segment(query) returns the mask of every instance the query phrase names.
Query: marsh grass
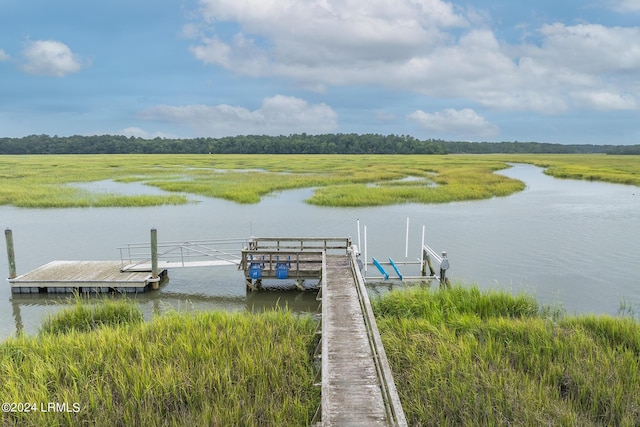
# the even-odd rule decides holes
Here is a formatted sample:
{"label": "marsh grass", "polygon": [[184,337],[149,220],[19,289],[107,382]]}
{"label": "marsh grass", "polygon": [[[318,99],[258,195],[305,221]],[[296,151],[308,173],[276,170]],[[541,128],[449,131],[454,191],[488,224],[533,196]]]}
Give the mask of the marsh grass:
{"label": "marsh grass", "polygon": [[456,286],[452,291],[432,291],[423,289],[392,293],[374,302],[377,319],[409,425],[447,425],[464,426],[487,425],[602,425],[635,426],[640,424],[640,326],[634,319],[603,316],[570,317],[560,315],[556,310],[540,309],[532,298],[496,292],[482,293],[477,288],[465,289]]}
{"label": "marsh grass", "polygon": [[257,314],[217,312],[182,313],[170,312],[145,323],[138,321],[138,308],[127,309],[128,303],[107,302],[103,308],[94,307],[88,311],[76,304],[45,326],[37,337],[13,337],[0,344],[0,395],[8,402],[65,402],[81,404],[79,412],[2,413],[1,425],[39,426],[82,425],[232,425],[257,426],[308,425],[320,402],[319,390],[313,387],[314,371],[312,356],[315,322],[310,316],[297,316],[285,310],[275,310]]}
{"label": "marsh grass", "polygon": [[138,306],[126,299],[120,298],[100,298],[97,304],[92,304],[89,298],[76,294],[69,299],[70,305],[54,315],[50,315],[43,323],[40,330],[40,334],[64,334],[72,331],[81,332],[87,332],[105,326],[113,327],[139,323],[143,321],[143,314]]}
{"label": "marsh grass", "polygon": [[[545,168],[545,173],[557,178],[587,180],[592,181],[601,181],[613,183],[640,186],[640,156],[620,155],[600,155],[593,154],[589,155],[518,155],[510,156],[508,161],[530,163]],[[498,158],[505,158],[503,154]]]}
{"label": "marsh grass", "polygon": [[[76,296],[68,308],[50,318],[35,337],[17,336],[0,343],[0,394],[7,402],[61,402],[81,404],[78,412],[3,413],[1,424],[26,426],[53,425],[234,425],[253,426],[308,425],[320,401],[320,390],[312,386],[314,375],[312,353],[315,342],[315,321],[309,316],[297,316],[285,310],[250,313],[209,312],[189,313],[169,312],[143,323],[139,309],[132,301],[105,299],[95,304]],[[377,321],[409,425],[526,425],[635,426],[640,424],[640,325],[632,317],[590,316],[567,316],[558,310],[539,307],[534,297],[455,286],[450,290],[431,290],[425,287],[390,293],[373,301]]]}
{"label": "marsh grass", "polygon": [[[488,157],[406,156],[338,156],[316,155],[312,156],[188,155],[177,156],[155,155],[148,156],[134,155],[67,155],[63,156],[6,156],[0,159],[0,176],[4,180],[0,191],[0,203],[23,207],[151,206],[161,204],[181,204],[189,202],[188,194],[226,199],[240,203],[257,203],[266,195],[279,191],[300,188],[318,188],[317,193],[307,202],[329,206],[365,206],[412,202],[427,203],[484,198],[509,194],[522,188],[521,182],[492,174],[496,170],[506,167],[505,163]],[[174,194],[160,195],[122,195],[93,193],[70,187],[69,183],[98,181],[108,179],[123,183],[136,182],[162,189]],[[397,181],[410,176],[425,179],[397,185]]]}
{"label": "marsh grass", "polygon": [[[524,188],[524,183],[493,173],[507,167],[507,162],[522,162],[547,167],[546,173],[557,177],[595,180],[640,185],[640,156],[566,155],[358,155],[352,156],[318,155],[60,155],[56,156],[5,156],[0,159],[0,203],[23,207],[67,207],[148,206],[190,203],[189,195],[219,198],[240,203],[257,203],[266,195],[279,191],[300,188],[316,188],[315,194],[308,199],[308,203],[325,206],[371,206],[410,203],[442,203],[465,200],[475,200],[506,196]],[[168,195],[127,195],[93,193],[70,187],[70,183],[99,181],[107,179],[122,183],[136,182],[166,190]],[[408,177],[423,178],[411,181],[400,181]]]}

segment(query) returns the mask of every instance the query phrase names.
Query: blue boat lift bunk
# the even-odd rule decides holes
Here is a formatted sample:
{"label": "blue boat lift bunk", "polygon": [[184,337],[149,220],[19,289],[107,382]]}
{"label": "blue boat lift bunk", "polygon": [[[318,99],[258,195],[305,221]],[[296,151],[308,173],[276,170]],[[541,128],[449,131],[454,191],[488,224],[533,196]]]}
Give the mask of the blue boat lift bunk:
{"label": "blue boat lift bunk", "polygon": [[[373,256],[370,265],[375,266],[381,276],[370,275],[365,266],[364,278],[368,282],[374,282],[396,280],[403,281],[438,280],[442,286],[450,287],[449,279],[446,275],[446,272],[449,268],[449,261],[447,257],[447,253],[443,251],[442,256],[439,255],[429,247],[426,244],[423,248],[423,257],[421,261],[406,261],[396,262],[390,258],[388,262],[380,262]],[[405,275],[400,270],[398,264],[404,266],[421,265],[421,274],[412,276]],[[395,273],[396,277],[392,277],[384,266],[390,266]],[[433,259],[439,264],[439,271],[437,274],[433,266]]]}
{"label": "blue boat lift bunk", "polygon": [[[376,258],[372,258],[372,262],[373,264],[379,271],[383,276],[385,280],[389,280],[389,275],[388,273],[382,265]],[[394,261],[390,258],[387,259],[389,259],[389,263],[393,269],[400,280],[403,280],[403,276],[400,272],[397,266]]]}

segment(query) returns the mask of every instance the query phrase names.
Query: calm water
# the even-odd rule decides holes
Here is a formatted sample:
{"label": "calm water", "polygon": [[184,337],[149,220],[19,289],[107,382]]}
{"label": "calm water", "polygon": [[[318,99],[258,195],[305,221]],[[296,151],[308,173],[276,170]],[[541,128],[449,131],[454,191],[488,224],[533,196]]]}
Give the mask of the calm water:
{"label": "calm water", "polygon": [[[640,187],[555,179],[543,174],[541,169],[527,165],[516,165],[503,174],[525,181],[527,190],[508,197],[476,202],[465,202],[440,205],[406,205],[372,208],[324,208],[307,205],[302,201],[312,193],[310,189],[290,191],[267,197],[257,205],[240,205],[220,200],[200,198],[196,204],[150,208],[21,209],[0,206],[0,224],[13,230],[18,275],[53,260],[119,260],[118,247],[128,243],[148,241],[150,228],[157,227],[160,241],[178,241],[213,238],[261,236],[351,236],[357,244],[357,218],[367,229],[367,256],[404,262],[406,221],[410,217],[409,260],[418,260],[422,225],[426,226],[426,242],[437,251],[447,250],[453,279],[477,284],[482,288],[496,288],[535,294],[540,302],[560,305],[571,313],[617,313],[622,301],[640,313],[640,224]],[[241,310],[286,304],[297,310],[315,310],[317,303],[312,293],[246,293],[242,275],[233,267],[170,269],[170,282],[160,290],[136,296],[147,317],[168,309],[224,309]],[[29,333],[36,331],[46,315],[59,309],[62,296],[12,295],[8,285],[0,287],[0,338],[12,335],[19,326]],[[97,190],[139,192],[141,188],[133,186],[115,190],[109,183],[101,183]],[[0,276],[8,277],[5,245],[1,244]],[[405,275],[419,273],[417,267],[400,267]],[[388,286],[377,286],[371,292],[383,292]]]}

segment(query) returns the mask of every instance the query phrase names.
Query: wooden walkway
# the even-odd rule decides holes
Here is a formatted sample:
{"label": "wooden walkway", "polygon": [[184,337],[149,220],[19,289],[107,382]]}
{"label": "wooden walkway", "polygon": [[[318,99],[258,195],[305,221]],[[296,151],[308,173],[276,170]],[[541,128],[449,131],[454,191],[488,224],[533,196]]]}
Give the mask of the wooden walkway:
{"label": "wooden walkway", "polygon": [[321,295],[322,307],[322,347],[321,364],[322,385],[321,426],[406,426],[406,422],[371,309],[362,278],[357,268],[352,268],[356,256],[351,254],[347,256],[326,256],[326,273]]}

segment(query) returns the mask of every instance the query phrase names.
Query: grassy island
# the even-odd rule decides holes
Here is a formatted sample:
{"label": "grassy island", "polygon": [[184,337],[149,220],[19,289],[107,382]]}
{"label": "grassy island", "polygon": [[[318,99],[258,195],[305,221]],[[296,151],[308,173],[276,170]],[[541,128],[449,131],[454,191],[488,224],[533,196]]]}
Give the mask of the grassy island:
{"label": "grassy island", "polygon": [[[285,190],[300,188],[314,188],[316,192],[306,201],[311,204],[340,207],[375,206],[409,203],[440,203],[506,196],[525,188],[522,182],[493,173],[508,167],[508,162],[532,163],[547,168],[547,173],[557,177],[595,180],[640,185],[640,156],[570,155],[270,155],[204,155],[57,155],[3,156],[0,160],[0,176],[3,184],[0,190],[0,204],[32,208],[99,207],[147,206],[191,203],[195,196],[220,198],[240,203],[257,203],[266,195]],[[125,194],[92,191],[72,185],[105,180],[126,183],[135,182],[166,191],[165,194]]]}

